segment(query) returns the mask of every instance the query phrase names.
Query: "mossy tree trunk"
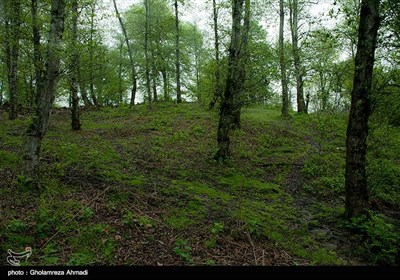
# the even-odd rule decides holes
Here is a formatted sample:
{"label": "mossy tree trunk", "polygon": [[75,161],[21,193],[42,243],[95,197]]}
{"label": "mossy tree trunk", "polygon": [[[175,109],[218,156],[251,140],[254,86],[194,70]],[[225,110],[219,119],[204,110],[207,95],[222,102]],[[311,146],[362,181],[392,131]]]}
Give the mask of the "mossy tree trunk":
{"label": "mossy tree trunk", "polygon": [[279,56],[281,75],[282,97],[282,117],[286,117],[285,118],[289,116],[289,105],[288,86],[285,57],[284,40],[284,21],[285,17],[284,12],[284,0],[280,0],[280,9],[279,14],[280,14],[279,37]]}
{"label": "mossy tree trunk", "polygon": [[225,90],[221,101],[219,122],[217,136],[218,146],[218,150],[214,158],[219,161],[223,160],[230,156],[230,130],[235,126],[240,125],[240,95],[243,91],[245,78],[245,69],[247,50],[249,28],[250,8],[250,0],[233,0],[233,6],[232,17],[233,21],[232,26],[231,41],[229,49],[228,71]]}
{"label": "mossy tree trunk", "polygon": [[28,129],[26,134],[24,160],[24,174],[31,177],[37,177],[39,174],[39,161],[41,150],[41,143],[47,131],[50,118],[51,110],[55,96],[56,89],[60,73],[60,54],[62,47],[62,38],[64,29],[65,9],[65,0],[52,0],[51,9],[50,28],[47,46],[45,66],[43,81],[42,83],[37,85],[37,102],[32,122]]}
{"label": "mossy tree trunk", "polygon": [[368,134],[368,121],[370,113],[370,100],[375,51],[377,40],[377,34],[380,23],[380,18],[379,11],[380,5],[379,0],[363,0],[361,4],[361,9],[358,33],[358,44],[355,62],[355,71],[350,112],[347,132],[346,167],[345,180],[346,208],[345,217],[350,218],[360,216],[368,205],[368,194],[366,170],[366,158],[367,146],[366,142]]}

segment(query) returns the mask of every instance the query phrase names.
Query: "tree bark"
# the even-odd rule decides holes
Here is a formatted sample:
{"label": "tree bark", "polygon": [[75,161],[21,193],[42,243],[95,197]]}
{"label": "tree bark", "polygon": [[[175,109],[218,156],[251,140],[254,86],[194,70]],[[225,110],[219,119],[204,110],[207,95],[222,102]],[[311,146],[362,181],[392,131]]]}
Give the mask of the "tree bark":
{"label": "tree bark", "polygon": [[[233,3],[231,43],[229,48],[228,71],[225,90],[221,101],[219,122],[217,136],[218,146],[218,150],[214,158],[219,161],[222,161],[230,156],[230,131],[237,120],[236,118],[240,115],[240,94],[243,90],[245,78],[245,62],[248,39],[248,34],[250,11],[250,0],[234,0]],[[245,3],[245,15],[243,15],[243,11],[244,1]]]}
{"label": "tree bark", "polygon": [[130,64],[131,66],[131,77],[132,83],[131,94],[131,98],[130,105],[133,106],[135,105],[135,101],[137,88],[137,82],[135,65],[133,57],[133,50],[129,40],[125,26],[121,16],[118,10],[118,8],[115,0],[113,0],[113,2],[116,14],[118,19],[125,39],[125,42],[127,46]]}
{"label": "tree bark", "polygon": [[78,0],[72,0],[72,39],[71,48],[73,53],[72,54],[70,65],[71,72],[70,83],[71,97],[72,101],[71,116],[71,122],[72,130],[79,131],[81,127],[80,118],[80,113],[78,92],[79,88],[78,83],[78,73],[77,73],[79,66],[79,54],[77,46],[78,40],[77,28],[78,20]]}
{"label": "tree bark", "polygon": [[284,41],[284,1],[280,0],[280,14],[279,37],[279,54],[280,66],[281,74],[282,96],[282,117],[288,118],[289,114],[289,107],[288,86],[286,68],[285,56]]}
{"label": "tree bark", "polygon": [[158,71],[156,70],[155,59],[155,55],[154,50],[152,47],[151,53],[152,61],[151,59],[152,67],[152,83],[153,97],[153,101],[156,102],[158,101],[157,86],[157,75]]}
{"label": "tree bark", "polygon": [[150,109],[152,106],[151,84],[150,76],[150,72],[149,51],[149,0],[145,0],[145,51],[145,58],[146,66],[145,70],[146,86],[146,90],[149,106]]}
{"label": "tree bark", "polygon": [[180,69],[180,40],[179,21],[179,20],[178,0],[175,0],[175,5],[174,3],[175,9],[175,19],[176,39],[176,46],[175,44],[176,50],[176,85],[177,99],[177,103],[181,103],[182,102],[181,91],[181,87],[180,74],[181,76]]}
{"label": "tree bark", "polygon": [[215,77],[216,81],[215,84],[214,95],[209,105],[209,109],[213,109],[219,98],[221,98],[222,94],[221,80],[220,69],[220,57],[219,44],[218,23],[218,11],[216,3],[216,0],[213,0],[213,12],[214,30],[215,52],[215,58],[216,64]]}
{"label": "tree bark", "polygon": [[32,122],[27,131],[25,143],[24,164],[24,168],[23,168],[25,175],[32,177],[37,177],[39,174],[39,160],[41,149],[41,145],[43,138],[46,134],[49,122],[52,105],[55,97],[56,88],[60,74],[60,52],[62,48],[62,38],[64,29],[65,9],[65,0],[52,0],[51,9],[51,13],[49,37],[47,46],[46,59],[43,83],[38,85],[37,92],[38,98],[35,113]]}
{"label": "tree bark", "polygon": [[6,10],[7,17],[6,20],[6,29],[8,23],[9,33],[10,36],[6,39],[9,40],[9,48],[7,52],[8,58],[6,59],[8,68],[9,95],[10,96],[9,103],[9,119],[12,120],[16,119],[18,115],[18,63],[19,59],[20,37],[21,15],[21,5],[20,0],[14,0],[10,3],[6,3],[7,12]]}
{"label": "tree bark", "polygon": [[298,0],[292,0],[290,7],[290,23],[292,39],[292,46],[293,56],[295,68],[296,83],[297,101],[297,109],[298,113],[307,113],[306,108],[304,97],[303,68],[301,62],[300,54],[300,50],[298,45],[299,41],[298,36]]}
{"label": "tree bark", "polygon": [[237,82],[237,91],[234,96],[234,115],[232,125],[232,129],[236,130],[237,129],[241,129],[241,110],[243,105],[242,98],[242,93],[244,89],[244,86],[246,74],[246,67],[248,56],[248,45],[250,25],[250,0],[245,0],[244,16],[242,30],[241,29],[240,47],[239,66],[237,71],[239,71],[239,79]]}
{"label": "tree bark", "polygon": [[90,26],[91,24],[90,31],[90,55],[89,53],[90,58],[89,67],[90,71],[89,75],[90,79],[89,83],[90,95],[94,105],[98,107],[98,103],[96,95],[94,89],[94,71],[93,67],[94,55],[94,40],[93,36],[95,31],[94,32],[94,27],[95,7],[95,3],[94,1],[91,5],[91,11]]}
{"label": "tree bark", "polygon": [[346,167],[345,180],[346,207],[345,216],[349,218],[360,216],[368,205],[368,193],[366,171],[366,158],[367,146],[366,142],[368,134],[368,121],[370,113],[370,100],[375,51],[377,42],[377,34],[380,24],[379,5],[379,0],[363,0],[361,6],[360,19],[358,33],[358,44],[355,62],[355,73],[352,94],[351,106],[347,131]]}
{"label": "tree bark", "polygon": [[44,65],[43,60],[40,40],[41,40],[40,30],[38,22],[38,0],[32,0],[31,3],[32,22],[33,48],[34,56],[33,54],[35,72],[35,76],[36,86],[33,90],[34,94],[34,104],[36,105],[38,101],[38,94],[37,90],[42,87],[43,80],[44,74]]}
{"label": "tree bark", "polygon": [[118,86],[119,100],[119,104],[122,104],[123,102],[123,94],[122,77],[123,67],[122,63],[123,59],[123,42],[122,39],[119,45],[119,57],[118,74]]}
{"label": "tree bark", "polygon": [[168,84],[168,80],[167,71],[165,67],[164,65],[161,71],[163,82],[163,86],[164,100],[166,101],[170,100],[169,92],[168,88],[169,88]]}

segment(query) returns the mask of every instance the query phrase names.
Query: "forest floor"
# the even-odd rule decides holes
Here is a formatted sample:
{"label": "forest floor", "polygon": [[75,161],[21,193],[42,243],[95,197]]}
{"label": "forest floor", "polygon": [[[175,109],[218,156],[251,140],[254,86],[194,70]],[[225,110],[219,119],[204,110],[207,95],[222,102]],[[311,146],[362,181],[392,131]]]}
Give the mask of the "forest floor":
{"label": "forest floor", "polygon": [[[32,179],[19,175],[23,136],[30,119],[23,117],[15,121],[8,121],[6,113],[0,113],[0,256],[5,256],[8,249],[18,252],[28,246],[33,248],[33,254],[25,264],[38,265],[349,265],[399,264],[400,180],[400,128],[378,125],[374,127],[370,137],[369,165],[372,208],[369,219],[344,222],[344,173],[346,116],[324,114],[296,115],[286,120],[281,119],[279,111],[259,107],[245,109],[242,116],[242,129],[232,134],[232,158],[224,163],[218,163],[212,159],[216,149],[217,113],[193,104],[171,105],[158,104],[149,112],[145,106],[95,109],[82,111],[82,131],[71,132],[69,110],[55,110],[42,149],[40,191],[32,190]],[[6,258],[1,257],[0,264],[6,264]]]}

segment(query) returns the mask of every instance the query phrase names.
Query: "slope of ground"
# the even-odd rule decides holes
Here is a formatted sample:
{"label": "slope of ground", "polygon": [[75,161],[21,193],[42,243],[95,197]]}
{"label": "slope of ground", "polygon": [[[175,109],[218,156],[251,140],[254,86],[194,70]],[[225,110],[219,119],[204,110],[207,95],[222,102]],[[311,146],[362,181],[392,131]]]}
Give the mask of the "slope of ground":
{"label": "slope of ground", "polygon": [[72,132],[69,125],[69,111],[59,109],[54,112],[48,134],[43,144],[40,191],[32,190],[30,178],[19,175],[20,158],[24,132],[29,120],[24,118],[11,122],[6,119],[6,114],[1,114],[0,131],[0,255],[5,257],[7,249],[17,251],[29,246],[33,248],[33,254],[27,263],[34,265],[297,265],[345,265],[398,262],[398,235],[395,230],[399,220],[399,163],[400,133],[398,128],[375,128],[371,138],[370,164],[372,204],[375,211],[371,213],[373,223],[355,221],[351,224],[342,221],[346,116],[317,115],[307,116],[296,116],[289,120],[282,120],[277,111],[260,108],[247,108],[243,114],[243,129],[232,134],[233,157],[223,165],[211,160],[216,150],[216,137],[217,115],[194,104],[172,105],[158,104],[151,112],[140,106],[133,108],[104,108],[85,111],[82,115],[82,131]]}

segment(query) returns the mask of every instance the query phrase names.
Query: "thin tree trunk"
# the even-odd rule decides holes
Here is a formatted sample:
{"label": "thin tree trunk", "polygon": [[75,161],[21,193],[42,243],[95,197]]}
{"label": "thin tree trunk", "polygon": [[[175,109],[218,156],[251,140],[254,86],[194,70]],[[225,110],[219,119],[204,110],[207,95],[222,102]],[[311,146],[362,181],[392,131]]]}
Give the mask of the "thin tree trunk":
{"label": "thin tree trunk", "polygon": [[151,87],[150,83],[151,83],[150,76],[150,72],[149,51],[149,20],[150,22],[149,15],[149,0],[145,0],[145,51],[145,56],[146,66],[145,70],[146,86],[146,91],[150,109],[152,106],[152,102]]}
{"label": "thin tree trunk", "polygon": [[239,64],[238,70],[240,74],[239,74],[237,83],[237,87],[236,92],[234,96],[234,115],[232,125],[232,129],[236,130],[237,129],[241,129],[241,110],[243,105],[242,98],[242,93],[244,89],[244,86],[246,74],[246,67],[248,56],[248,45],[250,25],[250,0],[245,0],[244,16],[243,20],[243,24],[242,28],[241,33]]}
{"label": "thin tree trunk", "polygon": [[12,5],[8,9],[6,22],[9,22],[10,34],[11,36],[6,40],[10,40],[9,47],[9,53],[8,51],[9,58],[7,58],[8,64],[9,95],[10,96],[9,119],[12,120],[16,119],[18,115],[18,63],[19,59],[20,37],[21,15],[21,5],[20,0],[14,0],[10,2],[5,5]]}
{"label": "thin tree trunk", "polygon": [[163,88],[164,96],[164,100],[168,101],[170,99],[168,87],[168,82],[167,71],[164,66],[161,71],[163,82]]}
{"label": "thin tree trunk", "polygon": [[72,42],[71,46],[73,54],[72,55],[70,68],[71,70],[70,84],[72,104],[71,113],[71,122],[72,130],[80,130],[81,126],[80,119],[80,113],[78,93],[79,88],[78,85],[78,73],[77,73],[79,66],[79,55],[77,47],[78,37],[77,31],[78,17],[78,0],[72,0]]}
{"label": "thin tree trunk", "polygon": [[280,66],[281,74],[282,96],[282,117],[288,117],[289,115],[289,107],[288,86],[286,68],[285,56],[284,41],[284,1],[280,0],[280,14],[279,37],[279,54]]}
{"label": "thin tree trunk", "polygon": [[177,99],[177,103],[181,103],[182,102],[181,91],[181,87],[180,74],[181,76],[180,69],[180,40],[179,21],[179,20],[178,0],[175,0],[175,5],[174,3],[175,9],[175,19],[176,39],[176,43],[175,48],[176,46],[176,85]]}
{"label": "thin tree trunk", "polygon": [[90,58],[89,67],[90,71],[89,75],[90,79],[89,83],[90,95],[95,106],[98,106],[98,103],[96,95],[94,89],[94,71],[93,67],[94,57],[94,40],[93,35],[95,31],[94,30],[94,25],[95,9],[95,5],[94,1],[91,5],[91,13],[90,26],[91,24],[90,31],[90,55],[89,53]]}
{"label": "thin tree trunk", "polygon": [[375,51],[377,40],[377,34],[380,24],[379,5],[379,0],[363,0],[361,4],[361,9],[358,33],[358,44],[355,65],[355,73],[352,94],[351,106],[347,131],[346,169],[345,178],[346,209],[345,216],[349,218],[360,216],[368,205],[368,194],[366,170],[366,158],[367,146],[366,142],[368,134],[368,121],[370,113],[370,100]]}
{"label": "thin tree trunk", "polygon": [[119,60],[118,77],[118,87],[119,99],[119,103],[122,104],[123,102],[123,94],[122,77],[122,73],[123,67],[122,63],[123,57],[123,42],[122,39],[119,45]]}
{"label": "thin tree trunk", "polygon": [[157,75],[158,71],[156,69],[155,61],[155,57],[154,48],[152,48],[151,53],[152,61],[151,59],[152,67],[152,83],[153,97],[153,101],[156,102],[158,101],[157,86]]}
{"label": "thin tree trunk", "polygon": [[215,76],[216,82],[215,84],[214,95],[211,101],[210,100],[209,108],[212,109],[216,106],[215,105],[218,100],[222,95],[221,79],[220,74],[220,56],[219,45],[218,24],[218,11],[216,3],[216,0],[213,0],[213,12],[214,30],[215,52],[215,57],[216,65]]}
{"label": "thin tree trunk", "polygon": [[[218,150],[214,158],[220,162],[230,156],[230,132],[238,115],[240,119],[240,95],[244,87],[245,75],[245,62],[248,39],[248,27],[249,29],[250,0],[234,0],[233,2],[231,43],[229,49],[228,71],[225,91],[221,102],[219,122],[217,136],[218,146]],[[245,14],[243,17],[243,6],[244,2],[246,3],[245,8]],[[243,27],[241,23],[243,19]]]}
{"label": "thin tree trunk", "polygon": [[300,50],[298,46],[298,0],[292,0],[290,7],[290,23],[292,39],[292,44],[293,56],[295,68],[296,83],[297,99],[297,103],[298,113],[307,113],[306,108],[304,97],[303,68],[301,64],[300,54]]}
{"label": "thin tree trunk", "polygon": [[131,69],[131,77],[132,83],[131,94],[131,98],[130,105],[133,106],[135,105],[136,94],[137,88],[137,82],[135,65],[133,57],[133,50],[129,40],[125,26],[121,16],[118,10],[118,8],[115,0],[113,0],[113,2],[116,14],[118,19],[125,39],[125,42],[127,46],[129,58]]}
{"label": "thin tree trunk", "polygon": [[34,177],[39,176],[39,161],[42,141],[46,133],[48,128],[51,110],[55,95],[57,85],[60,74],[60,53],[62,46],[62,37],[64,29],[65,7],[65,0],[52,0],[49,39],[48,39],[45,68],[43,82],[42,84],[38,84],[37,92],[38,98],[34,117],[31,124],[28,128],[26,136],[24,160],[24,172],[27,176]]}
{"label": "thin tree trunk", "polygon": [[38,0],[32,0],[31,3],[32,22],[33,44],[33,48],[34,56],[33,54],[34,61],[35,75],[36,87],[33,89],[34,93],[34,107],[38,102],[38,94],[37,90],[42,87],[44,74],[44,66],[40,41],[41,39],[40,31],[38,21]]}

